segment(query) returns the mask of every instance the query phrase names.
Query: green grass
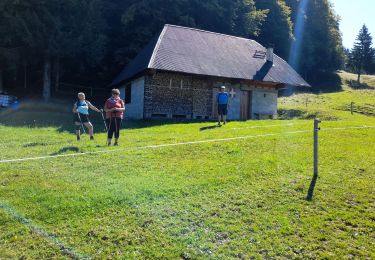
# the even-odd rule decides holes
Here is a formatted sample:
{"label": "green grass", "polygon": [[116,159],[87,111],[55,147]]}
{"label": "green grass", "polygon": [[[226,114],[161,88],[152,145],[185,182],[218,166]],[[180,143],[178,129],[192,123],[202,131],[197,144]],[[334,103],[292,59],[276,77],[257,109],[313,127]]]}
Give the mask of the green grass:
{"label": "green grass", "polygon": [[[78,254],[92,258],[148,259],[153,258],[191,259],[262,258],[333,258],[337,259],[360,258],[375,258],[374,242],[375,236],[375,128],[320,131],[320,170],[312,201],[307,201],[306,197],[312,177],[312,132],[289,133],[302,130],[312,130],[312,120],[302,120],[317,114],[323,118],[322,129],[358,126],[375,126],[375,117],[340,109],[345,103],[353,101],[359,104],[375,104],[374,90],[352,90],[344,86],[342,92],[316,95],[302,94],[280,99],[279,106],[282,111],[302,111],[295,116],[303,119],[263,121],[231,122],[224,127],[200,130],[214,124],[209,122],[125,122],[119,149],[105,147],[105,134],[101,131],[91,143],[86,135],[79,144],[72,135],[71,116],[66,109],[53,107],[53,117],[44,111],[49,107],[27,106],[17,112],[0,114],[1,155],[0,160],[49,155],[108,150],[113,152],[73,157],[61,157],[32,161],[0,163],[0,258],[70,258],[52,241],[29,227],[37,226]],[[136,149],[148,145],[258,135],[275,134],[275,135],[236,140],[144,149]],[[96,130],[102,130],[100,117],[94,115]],[[30,221],[26,222],[14,217],[15,211]],[[307,96],[311,100],[306,111],[303,101]]]}
{"label": "green grass", "polygon": [[[348,80],[356,80],[356,75],[345,72],[339,72],[338,75],[340,76],[342,83],[342,91],[330,93],[314,94],[307,93],[294,95],[290,97],[279,98],[279,112],[287,116],[291,117],[307,119],[312,119],[317,115],[324,120],[352,120],[353,116],[347,111],[350,111],[350,104],[354,102],[353,106],[354,110],[358,114],[365,114],[375,116],[375,76],[370,76],[366,75],[362,77],[362,82],[373,88],[356,90],[351,88],[348,84]],[[360,119],[366,120],[366,117],[355,117]]]}

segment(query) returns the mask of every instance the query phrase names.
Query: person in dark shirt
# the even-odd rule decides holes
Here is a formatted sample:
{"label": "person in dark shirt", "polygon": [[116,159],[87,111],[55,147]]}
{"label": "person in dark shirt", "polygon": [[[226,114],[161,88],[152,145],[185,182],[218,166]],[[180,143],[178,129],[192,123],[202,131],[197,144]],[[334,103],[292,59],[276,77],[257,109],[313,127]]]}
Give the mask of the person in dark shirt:
{"label": "person in dark shirt", "polygon": [[221,122],[223,122],[223,124],[226,124],[226,120],[228,111],[228,106],[229,96],[227,92],[225,92],[225,86],[221,86],[220,91],[217,95],[218,111],[218,125],[221,126]]}

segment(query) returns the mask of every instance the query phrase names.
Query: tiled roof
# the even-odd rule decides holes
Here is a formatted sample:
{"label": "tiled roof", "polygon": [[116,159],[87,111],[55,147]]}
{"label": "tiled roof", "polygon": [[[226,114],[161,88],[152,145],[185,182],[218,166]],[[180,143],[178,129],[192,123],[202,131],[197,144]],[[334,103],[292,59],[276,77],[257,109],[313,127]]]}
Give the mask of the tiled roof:
{"label": "tiled roof", "polygon": [[195,29],[171,25],[166,25],[158,38],[153,39],[125,69],[120,74],[110,85],[115,85],[127,81],[144,70],[148,69],[152,69],[201,75],[238,79],[254,80],[298,86],[310,86],[286,61],[274,54],[273,63],[267,62],[264,56],[258,54],[267,51],[262,45],[253,40]]}

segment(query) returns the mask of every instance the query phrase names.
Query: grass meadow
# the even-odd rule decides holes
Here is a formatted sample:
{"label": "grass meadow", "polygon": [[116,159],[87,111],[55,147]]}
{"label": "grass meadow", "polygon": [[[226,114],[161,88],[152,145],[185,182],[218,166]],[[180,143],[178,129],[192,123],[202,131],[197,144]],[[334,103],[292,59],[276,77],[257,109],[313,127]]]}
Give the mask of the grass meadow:
{"label": "grass meadow", "polygon": [[[105,147],[106,138],[100,116],[92,114],[97,137],[92,141],[85,135],[79,143],[74,139],[70,106],[56,105],[25,104],[17,111],[0,112],[0,259],[38,259],[43,258],[66,259],[72,258],[85,259],[152,259],[156,258],[179,259],[273,259],[282,258],[309,259],[375,259],[375,119],[372,108],[375,104],[375,92],[374,88],[352,89],[347,85],[347,80],[355,76],[341,71],[342,87],[341,92],[314,94],[300,94],[279,98],[279,108],[282,120],[231,122],[222,127],[215,127],[215,122],[124,121],[119,147]],[[313,119],[316,114],[322,119],[319,135],[319,174],[311,201],[306,200],[313,174]],[[7,160],[52,156],[35,160],[13,161]],[[352,101],[356,109],[352,115],[349,106]],[[368,85],[374,86],[369,76]],[[164,144],[179,144],[172,146],[161,146]]]}

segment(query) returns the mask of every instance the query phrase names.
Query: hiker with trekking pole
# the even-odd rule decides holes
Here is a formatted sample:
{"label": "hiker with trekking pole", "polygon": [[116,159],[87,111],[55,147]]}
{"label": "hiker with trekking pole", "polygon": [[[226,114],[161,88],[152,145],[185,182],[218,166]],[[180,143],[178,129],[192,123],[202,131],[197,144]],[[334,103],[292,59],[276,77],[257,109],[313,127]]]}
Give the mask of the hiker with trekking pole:
{"label": "hiker with trekking pole", "polygon": [[89,118],[89,109],[102,113],[102,110],[100,110],[94,106],[88,101],[85,98],[85,93],[81,92],[77,94],[78,100],[74,103],[73,108],[72,110],[74,114],[74,119],[73,119],[76,129],[75,133],[76,131],[77,141],[81,140],[80,139],[80,133],[81,135],[80,128],[82,127],[84,133],[86,133],[84,126],[86,126],[89,132],[90,138],[90,140],[94,140],[94,135],[93,126],[90,121]]}
{"label": "hiker with trekking pole", "polygon": [[112,88],[111,93],[112,94],[110,98],[106,100],[104,107],[104,111],[106,112],[106,120],[108,128],[107,134],[108,140],[107,145],[110,146],[112,142],[113,135],[114,133],[115,139],[114,145],[118,146],[118,141],[120,134],[121,123],[125,109],[125,104],[123,100],[119,97],[120,93],[119,89],[113,89]]}

